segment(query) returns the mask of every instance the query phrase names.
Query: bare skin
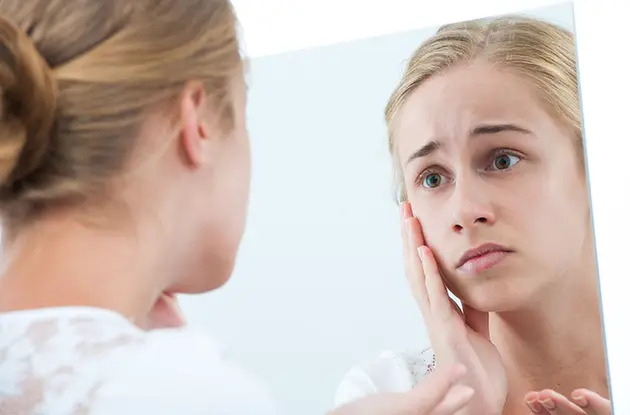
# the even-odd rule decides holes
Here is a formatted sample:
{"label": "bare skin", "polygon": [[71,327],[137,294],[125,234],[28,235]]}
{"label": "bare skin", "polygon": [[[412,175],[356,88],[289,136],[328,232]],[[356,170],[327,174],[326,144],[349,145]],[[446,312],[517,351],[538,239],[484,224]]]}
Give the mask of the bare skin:
{"label": "bare skin", "polygon": [[[228,131],[219,128],[202,85],[193,81],[186,87],[175,105],[157,109],[147,119],[138,140],[138,148],[128,165],[137,167],[124,172],[112,185],[111,203],[60,209],[46,214],[5,244],[3,254],[4,266],[0,283],[0,312],[48,307],[89,306],[116,311],[142,329],[179,327],[185,324],[176,302],[176,294],[206,292],[222,286],[230,277],[244,228],[248,200],[250,163],[249,142],[245,125],[245,93],[244,82],[241,75],[234,80],[233,98],[235,111],[234,127]],[[457,382],[466,370],[457,364],[434,373],[428,386],[407,393],[374,395],[335,410],[334,415],[453,415],[473,397],[474,390]]]}
{"label": "bare skin", "polygon": [[612,410],[611,401],[588,389],[577,389],[568,396],[565,396],[553,390],[546,390],[528,393],[525,397],[525,402],[532,414],[547,415],[612,415]]}
{"label": "bare skin", "polygon": [[[525,394],[550,389],[569,399],[576,389],[587,388],[607,401],[609,397],[586,178],[576,139],[563,124],[550,115],[531,84],[518,74],[480,61],[454,67],[424,82],[408,98],[397,121],[396,142],[411,213],[421,224],[418,235],[433,254],[440,277],[449,289],[462,300],[467,328],[489,340],[497,352],[506,377],[507,395],[499,387],[477,393],[473,401],[506,402],[492,406],[487,413],[514,415],[533,413],[525,403]],[[494,244],[495,256],[461,262],[466,252],[488,243]],[[469,365],[469,379],[477,372],[480,385],[484,375]],[[502,372],[482,365],[493,374]]]}
{"label": "bare skin", "polygon": [[342,406],[329,413],[329,415],[454,415],[469,403],[474,394],[474,390],[469,387],[460,385],[459,381],[465,374],[465,367],[461,365],[455,365],[446,369],[441,369],[433,373],[408,393],[392,393],[374,394]]}
{"label": "bare skin", "polygon": [[471,368],[462,382],[478,391],[475,397],[465,407],[462,413],[517,414],[525,413],[525,405],[530,413],[546,415],[610,415],[612,412],[611,401],[588,389],[575,389],[568,398],[551,389],[524,394],[523,405],[510,407],[506,405],[508,390],[505,368],[502,363],[502,359],[491,339],[488,327],[489,313],[480,312],[464,304],[463,311],[449,298],[441,275],[431,250],[425,246],[419,221],[411,216],[409,204],[405,203],[402,210],[404,244],[408,282],[421,309],[439,364],[461,364]]}

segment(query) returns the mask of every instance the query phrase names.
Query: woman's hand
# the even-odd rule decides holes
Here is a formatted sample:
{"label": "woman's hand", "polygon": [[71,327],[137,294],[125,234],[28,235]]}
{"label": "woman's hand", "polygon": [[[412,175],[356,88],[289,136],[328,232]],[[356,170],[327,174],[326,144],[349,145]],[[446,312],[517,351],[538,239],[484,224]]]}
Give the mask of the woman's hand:
{"label": "woman's hand", "polygon": [[457,365],[447,369],[441,369],[431,374],[409,392],[405,393],[390,393],[374,394],[342,406],[333,411],[328,415],[453,415],[467,404],[473,396],[474,392],[470,387],[462,386],[457,383],[467,371],[463,365]]}
{"label": "woman's hand", "polygon": [[145,319],[138,324],[142,329],[147,330],[183,327],[186,323],[184,317],[179,306],[178,300],[174,294],[166,293],[162,293],[158,298],[149,312]]}
{"label": "woman's hand", "polygon": [[527,393],[524,400],[531,412],[538,415],[612,415],[612,410],[611,401],[587,389],[577,389],[571,393],[569,398],[552,390],[535,391]]}
{"label": "woman's hand", "polygon": [[488,314],[474,309],[464,304],[463,311],[449,298],[435,259],[430,249],[425,246],[420,223],[412,214],[410,205],[406,203],[402,206],[405,264],[405,273],[413,294],[421,310],[428,331],[438,367],[462,363],[467,369],[467,374],[461,382],[475,390],[475,396],[461,413],[463,415],[501,415],[507,396],[507,378],[500,355],[489,339]]}

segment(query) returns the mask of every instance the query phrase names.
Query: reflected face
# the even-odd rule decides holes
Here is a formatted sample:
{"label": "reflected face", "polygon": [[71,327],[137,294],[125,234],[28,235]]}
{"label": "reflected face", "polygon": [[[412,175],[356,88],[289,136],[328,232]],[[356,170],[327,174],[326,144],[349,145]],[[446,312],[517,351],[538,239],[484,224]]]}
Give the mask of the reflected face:
{"label": "reflected face", "polygon": [[406,190],[414,214],[421,222],[426,242],[434,252],[450,289],[467,304],[484,311],[502,311],[534,301],[537,294],[577,272],[593,252],[586,181],[575,138],[566,127],[549,115],[528,79],[508,70],[483,62],[475,62],[453,67],[421,84],[407,99],[400,111],[397,121],[395,138]]}

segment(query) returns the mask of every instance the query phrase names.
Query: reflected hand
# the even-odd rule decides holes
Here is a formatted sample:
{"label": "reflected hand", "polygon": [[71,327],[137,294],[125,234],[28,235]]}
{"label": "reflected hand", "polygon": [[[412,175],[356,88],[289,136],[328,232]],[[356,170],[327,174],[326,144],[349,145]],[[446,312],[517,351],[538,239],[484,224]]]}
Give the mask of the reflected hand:
{"label": "reflected hand", "polygon": [[434,257],[430,249],[425,246],[420,223],[412,214],[410,205],[406,202],[401,209],[404,223],[403,240],[405,259],[405,274],[413,294],[421,310],[438,366],[462,364],[467,368],[467,374],[461,382],[475,390],[475,396],[462,412],[457,413],[463,415],[501,415],[507,396],[507,380],[505,370],[498,351],[489,339],[488,314],[474,309],[464,304],[463,313],[449,297]]}
{"label": "reflected hand", "polygon": [[570,398],[568,398],[552,390],[547,389],[539,392],[532,391],[525,395],[525,403],[533,414],[544,415],[612,415],[612,410],[611,401],[588,389],[578,389],[572,392]]}
{"label": "reflected hand", "polygon": [[186,324],[177,299],[174,294],[162,293],[153,306],[145,320],[139,325],[142,329],[147,330],[182,327]]}
{"label": "reflected hand", "polygon": [[342,406],[333,411],[328,415],[454,415],[470,401],[473,396],[474,392],[471,388],[457,384],[467,370],[461,365],[457,365],[447,369],[441,369],[431,374],[409,392],[405,393],[387,393],[373,394]]}

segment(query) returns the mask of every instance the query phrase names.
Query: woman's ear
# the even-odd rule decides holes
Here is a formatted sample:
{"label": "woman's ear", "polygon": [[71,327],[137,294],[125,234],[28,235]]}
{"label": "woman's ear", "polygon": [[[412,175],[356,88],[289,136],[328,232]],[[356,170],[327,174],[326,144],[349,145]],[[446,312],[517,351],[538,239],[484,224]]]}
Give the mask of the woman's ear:
{"label": "woman's ear", "polygon": [[206,117],[207,117],[207,97],[204,85],[199,82],[191,82],[185,86],[180,97],[178,106],[180,114],[181,125],[179,135],[179,141],[185,161],[193,168],[199,167],[207,161],[207,150],[209,134]]}

